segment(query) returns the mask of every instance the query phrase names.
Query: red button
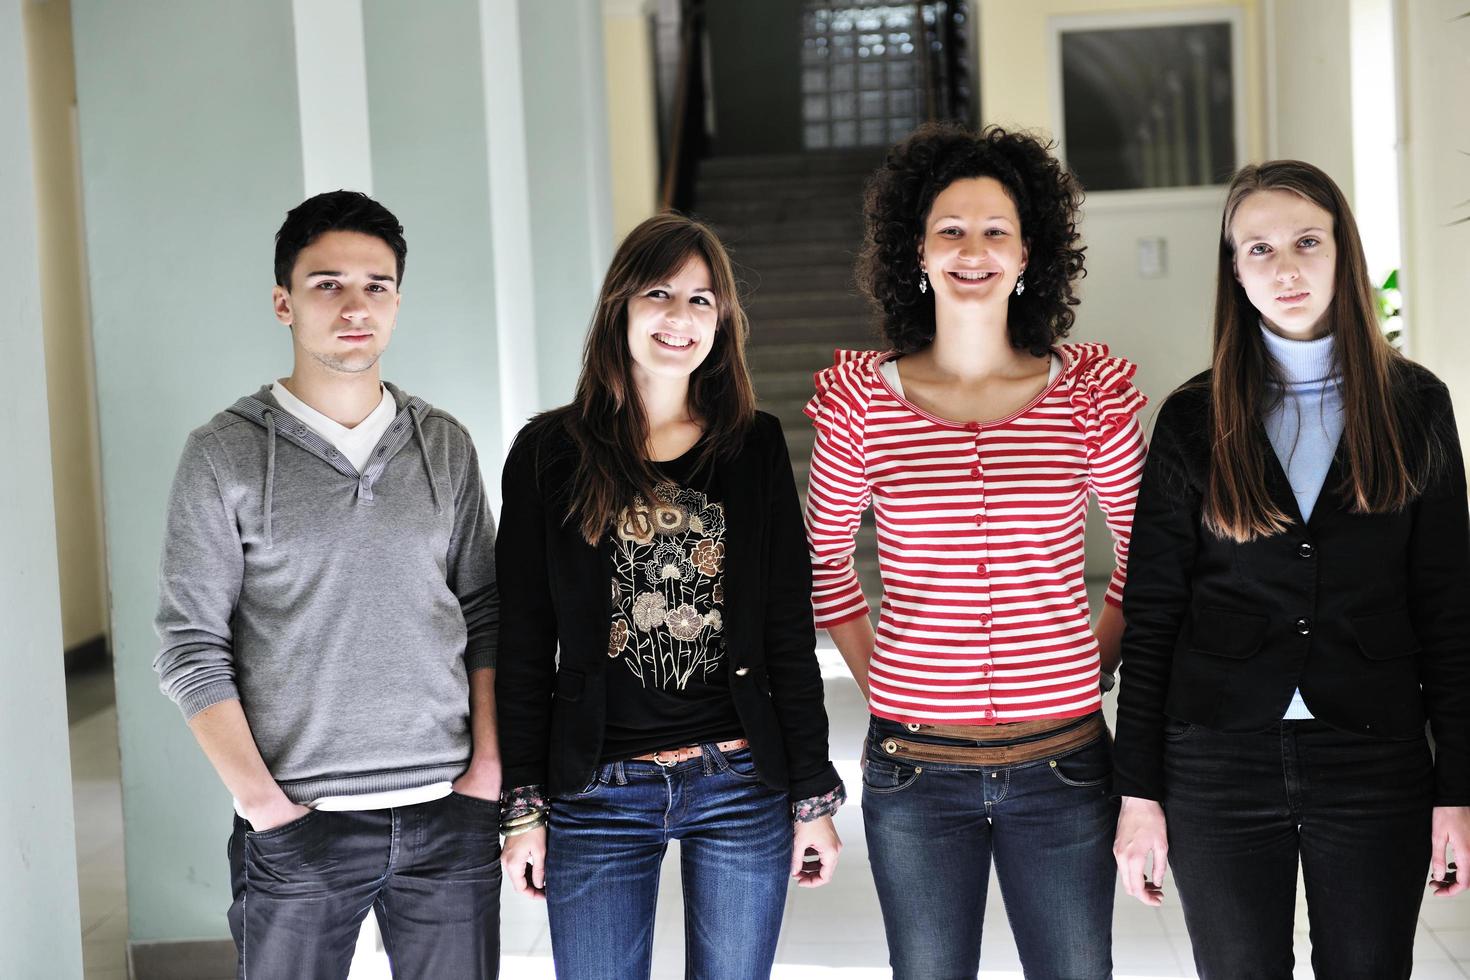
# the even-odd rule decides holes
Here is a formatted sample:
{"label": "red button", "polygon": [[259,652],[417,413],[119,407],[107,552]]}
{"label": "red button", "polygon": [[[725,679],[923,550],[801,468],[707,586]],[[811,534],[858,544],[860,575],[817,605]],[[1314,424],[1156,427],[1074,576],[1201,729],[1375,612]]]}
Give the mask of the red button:
{"label": "red button", "polygon": [[970,422],[972,423],[967,423],[966,428],[972,431],[978,431],[980,427],[980,424],[976,422]]}
{"label": "red button", "polygon": [[984,576],[987,572],[987,567],[985,563],[981,563],[977,565],[977,571],[980,575]]}
{"label": "red button", "polygon": [[991,622],[991,617],[987,614],[982,614],[979,619],[980,625],[987,628]]}
{"label": "red button", "polygon": [[987,663],[980,665],[980,670],[984,673],[988,673],[991,669],[991,665]]}
{"label": "red button", "polygon": [[985,709],[984,715],[987,719],[994,718],[995,714],[994,710],[990,709]]}
{"label": "red button", "polygon": [[981,476],[981,470],[979,466],[971,468],[970,475],[977,478]]}

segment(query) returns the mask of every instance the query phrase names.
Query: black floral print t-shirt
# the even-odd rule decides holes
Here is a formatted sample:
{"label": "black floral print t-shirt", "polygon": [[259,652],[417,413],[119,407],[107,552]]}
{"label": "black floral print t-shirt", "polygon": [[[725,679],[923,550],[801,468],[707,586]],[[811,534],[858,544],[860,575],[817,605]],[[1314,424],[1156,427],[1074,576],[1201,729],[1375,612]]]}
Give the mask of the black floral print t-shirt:
{"label": "black floral print t-shirt", "polygon": [[613,575],[610,585],[613,611],[609,634],[607,676],[607,713],[602,762],[616,761],[655,751],[744,736],[730,693],[723,627],[726,521],[717,489],[707,475],[707,467],[695,473],[699,445],[679,458],[656,466],[666,479],[654,487],[654,500],[640,498],[619,514],[612,531]]}

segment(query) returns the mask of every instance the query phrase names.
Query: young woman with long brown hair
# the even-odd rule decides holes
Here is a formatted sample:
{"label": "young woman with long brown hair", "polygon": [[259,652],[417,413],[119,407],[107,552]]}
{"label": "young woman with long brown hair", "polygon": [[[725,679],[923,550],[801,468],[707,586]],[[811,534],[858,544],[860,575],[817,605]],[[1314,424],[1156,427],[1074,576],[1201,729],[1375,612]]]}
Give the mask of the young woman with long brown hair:
{"label": "young woman with long brown hair", "polygon": [[1173,393],[1159,413],[1134,520],[1115,759],[1115,787],[1124,798],[1114,851],[1128,894],[1157,906],[1165,870],[1173,866],[1199,973],[1204,978],[1290,978],[1297,867],[1303,868],[1316,976],[1381,980],[1410,976],[1416,919],[1428,874],[1434,894],[1448,898],[1467,886],[1447,871],[1448,851],[1470,857],[1470,543],[1464,469],[1447,388],[1431,373],[1394,352],[1379,330],[1361,243],[1348,203],[1328,175],[1300,161],[1274,161],[1241,169],[1230,185],[1221,226],[1212,368]]}
{"label": "young woman with long brown hair", "polygon": [[669,839],[681,841],[689,976],[746,980],[770,975],[789,879],[814,887],[829,880],[840,846],[831,818],[844,794],[827,752],[827,726],[810,601],[810,576],[797,494],[780,424],[757,410],[743,352],[747,326],[726,252],[707,226],[668,213],[643,221],[620,245],[602,286],[573,403],[536,418],[522,430],[506,459],[497,570],[504,577],[497,689],[504,777],[504,873],[518,891],[548,899],[553,958],[558,978],[623,980],[649,976],[659,873]]}

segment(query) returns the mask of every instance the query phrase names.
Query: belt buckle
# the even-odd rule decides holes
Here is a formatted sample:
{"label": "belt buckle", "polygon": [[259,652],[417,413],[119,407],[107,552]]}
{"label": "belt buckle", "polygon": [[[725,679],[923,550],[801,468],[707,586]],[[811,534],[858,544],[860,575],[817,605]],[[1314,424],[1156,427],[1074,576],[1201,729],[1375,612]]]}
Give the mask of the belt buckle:
{"label": "belt buckle", "polygon": [[677,750],[674,751],[674,757],[667,761],[660,757],[664,754],[664,750],[660,750],[652,753],[651,760],[661,767],[668,769],[674,768],[678,763]]}

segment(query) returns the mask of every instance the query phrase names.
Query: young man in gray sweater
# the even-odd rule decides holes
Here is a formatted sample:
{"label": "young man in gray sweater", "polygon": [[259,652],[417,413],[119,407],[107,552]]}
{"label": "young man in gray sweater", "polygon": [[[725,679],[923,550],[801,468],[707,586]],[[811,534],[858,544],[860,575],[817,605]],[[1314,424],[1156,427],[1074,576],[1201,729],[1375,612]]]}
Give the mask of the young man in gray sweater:
{"label": "young man in gray sweater", "polygon": [[340,191],[314,196],[290,212],[276,237],[274,311],[292,335],[292,375],[237,401],[188,437],[169,500],[157,622],[162,647],[153,666],[235,801],[236,817],[229,846],[234,900],[228,917],[239,954],[240,977],[346,977],[362,919],[373,908],[395,974],[452,978],[492,977],[497,973],[500,768],[493,697],[498,616],[492,524],[473,443],[455,418],[379,380],[379,362],[396,322],[406,250],[400,223],[386,208],[362,194]]}

